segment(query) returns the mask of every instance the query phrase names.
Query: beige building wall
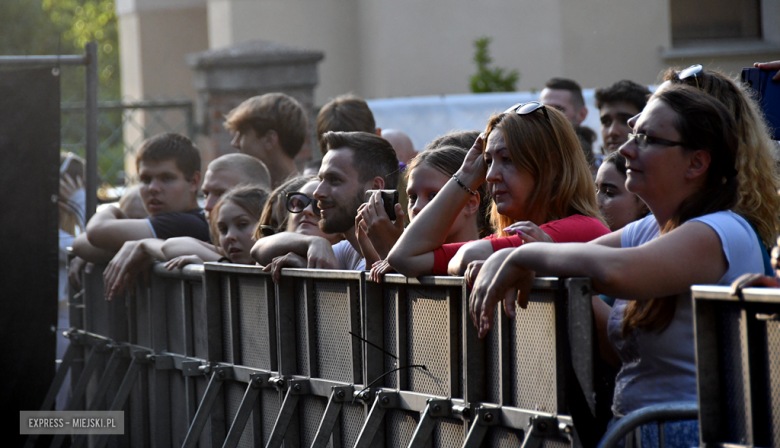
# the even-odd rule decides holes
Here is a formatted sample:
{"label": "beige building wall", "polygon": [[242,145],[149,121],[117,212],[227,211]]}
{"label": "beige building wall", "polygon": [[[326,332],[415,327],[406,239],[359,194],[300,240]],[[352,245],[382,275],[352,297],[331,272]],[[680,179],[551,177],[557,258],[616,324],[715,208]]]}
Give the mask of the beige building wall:
{"label": "beige building wall", "polygon": [[[207,10],[206,0],[117,0],[116,7],[118,17],[122,97],[126,100],[188,98],[194,101],[196,94],[193,84],[193,71],[185,64],[184,55],[208,49]],[[145,126],[147,131],[151,135],[168,130],[161,126],[153,126],[154,122],[144,112],[132,112],[130,119],[139,125],[126,124],[123,133],[126,147],[137,147],[144,137],[142,130]],[[125,172],[130,180],[135,176],[134,155],[128,154],[125,160]],[[181,122],[181,112],[157,115],[164,121],[172,124]]]}
{"label": "beige building wall", "polygon": [[322,104],[332,97],[350,91],[368,98],[468,93],[469,78],[475,71],[473,41],[480,36],[492,37],[491,51],[495,65],[521,71],[519,90],[541,89],[545,81],[554,75],[576,78],[585,89],[603,86],[624,78],[647,84],[655,83],[661,70],[671,65],[684,66],[697,62],[735,74],[757,60],[780,59],[780,0],[761,0],[765,41],[751,44],[714,45],[685,49],[671,48],[670,1],[622,0],[551,0],[544,2],[529,0],[393,0],[119,0],[123,93],[130,96],[183,95],[194,98],[190,71],[184,64],[182,55],[208,48],[214,49],[254,39],[262,39],[305,49],[325,51],[325,59],[320,66],[320,84],[315,93],[315,104]]}
{"label": "beige building wall", "polygon": [[192,84],[193,73],[186,65],[183,57],[187,54],[208,49],[207,5],[205,0],[117,0],[117,7],[120,43],[122,94],[132,99],[156,98],[162,95],[169,97],[187,97],[195,100],[195,91]]}

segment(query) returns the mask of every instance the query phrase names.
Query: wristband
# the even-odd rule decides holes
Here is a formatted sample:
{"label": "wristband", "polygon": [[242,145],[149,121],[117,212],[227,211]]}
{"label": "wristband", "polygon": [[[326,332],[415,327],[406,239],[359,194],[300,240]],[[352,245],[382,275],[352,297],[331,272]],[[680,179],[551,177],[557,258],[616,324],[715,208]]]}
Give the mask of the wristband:
{"label": "wristband", "polygon": [[473,190],[463,183],[459,178],[454,175],[452,175],[452,179],[454,179],[457,183],[460,186],[472,195],[476,195],[478,193],[477,192]]}

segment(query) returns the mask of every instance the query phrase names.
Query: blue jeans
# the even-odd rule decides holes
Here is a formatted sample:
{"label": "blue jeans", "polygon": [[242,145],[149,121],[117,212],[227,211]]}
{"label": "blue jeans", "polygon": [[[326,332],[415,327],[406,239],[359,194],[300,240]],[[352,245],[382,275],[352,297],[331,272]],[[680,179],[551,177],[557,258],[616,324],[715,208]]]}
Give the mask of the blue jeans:
{"label": "blue jeans", "polygon": [[[669,421],[664,424],[664,431],[665,447],[670,448],[687,448],[699,446],[699,429],[698,420],[687,420],[683,421]],[[660,444],[658,427],[658,423],[649,423],[628,434],[625,439],[618,444],[618,448],[659,448]],[[609,429],[618,421],[613,418],[608,425]],[[630,444],[625,442],[630,438]]]}

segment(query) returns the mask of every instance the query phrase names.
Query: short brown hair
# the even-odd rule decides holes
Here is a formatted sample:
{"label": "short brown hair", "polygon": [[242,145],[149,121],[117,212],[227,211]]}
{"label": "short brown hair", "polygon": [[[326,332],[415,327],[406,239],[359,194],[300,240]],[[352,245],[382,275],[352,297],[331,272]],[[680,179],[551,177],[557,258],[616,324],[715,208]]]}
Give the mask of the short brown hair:
{"label": "short brown hair", "polygon": [[178,169],[182,172],[186,180],[192,179],[194,173],[200,171],[201,163],[200,155],[198,150],[190,139],[182,135],[173,133],[163,133],[145,140],[142,144],[136,156],[136,169],[140,171],[140,166],[141,162],[160,162],[168,160],[174,160]]}
{"label": "short brown hair", "polygon": [[596,107],[600,110],[606,103],[616,103],[620,102],[629,104],[639,111],[643,110],[651,93],[647,87],[629,80],[621,80],[608,87],[595,89],[595,99]]}
{"label": "short brown hair", "polygon": [[320,149],[323,155],[327,152],[327,142],[323,139],[323,135],[327,132],[331,131],[342,132],[359,132],[376,133],[376,124],[373,114],[364,99],[351,94],[346,94],[335,98],[322,107],[317,117],[316,124],[316,130]]}
{"label": "short brown hair", "polygon": [[282,93],[271,93],[260,96],[256,96],[244,101],[227,115],[224,127],[231,132],[245,132],[249,129],[253,129],[260,138],[273,129],[279,137],[279,143],[288,157],[293,158],[299,153],[305,141],[308,125],[306,112],[299,102],[293,98]]}
{"label": "short brown hair", "polygon": [[545,86],[546,88],[554,90],[565,90],[570,92],[573,106],[578,110],[585,106],[585,103],[581,86],[575,81],[570,79],[554,77],[548,80]]}
{"label": "short brown hair", "polygon": [[353,151],[352,165],[358,173],[360,182],[366,182],[376,177],[383,177],[386,189],[397,189],[400,173],[399,161],[391,144],[386,140],[374,134],[363,132],[334,132],[330,131],[323,135],[329,150],[348,148]]}

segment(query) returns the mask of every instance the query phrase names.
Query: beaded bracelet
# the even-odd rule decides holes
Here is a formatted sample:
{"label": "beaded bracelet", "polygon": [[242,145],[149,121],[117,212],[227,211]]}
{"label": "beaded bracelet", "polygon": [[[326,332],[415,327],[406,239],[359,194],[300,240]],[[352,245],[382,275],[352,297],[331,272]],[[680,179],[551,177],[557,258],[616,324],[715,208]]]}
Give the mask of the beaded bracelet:
{"label": "beaded bracelet", "polygon": [[459,185],[469,193],[472,195],[476,195],[478,193],[477,192],[473,190],[463,183],[459,178],[454,175],[452,175],[452,179],[454,179],[457,183]]}

